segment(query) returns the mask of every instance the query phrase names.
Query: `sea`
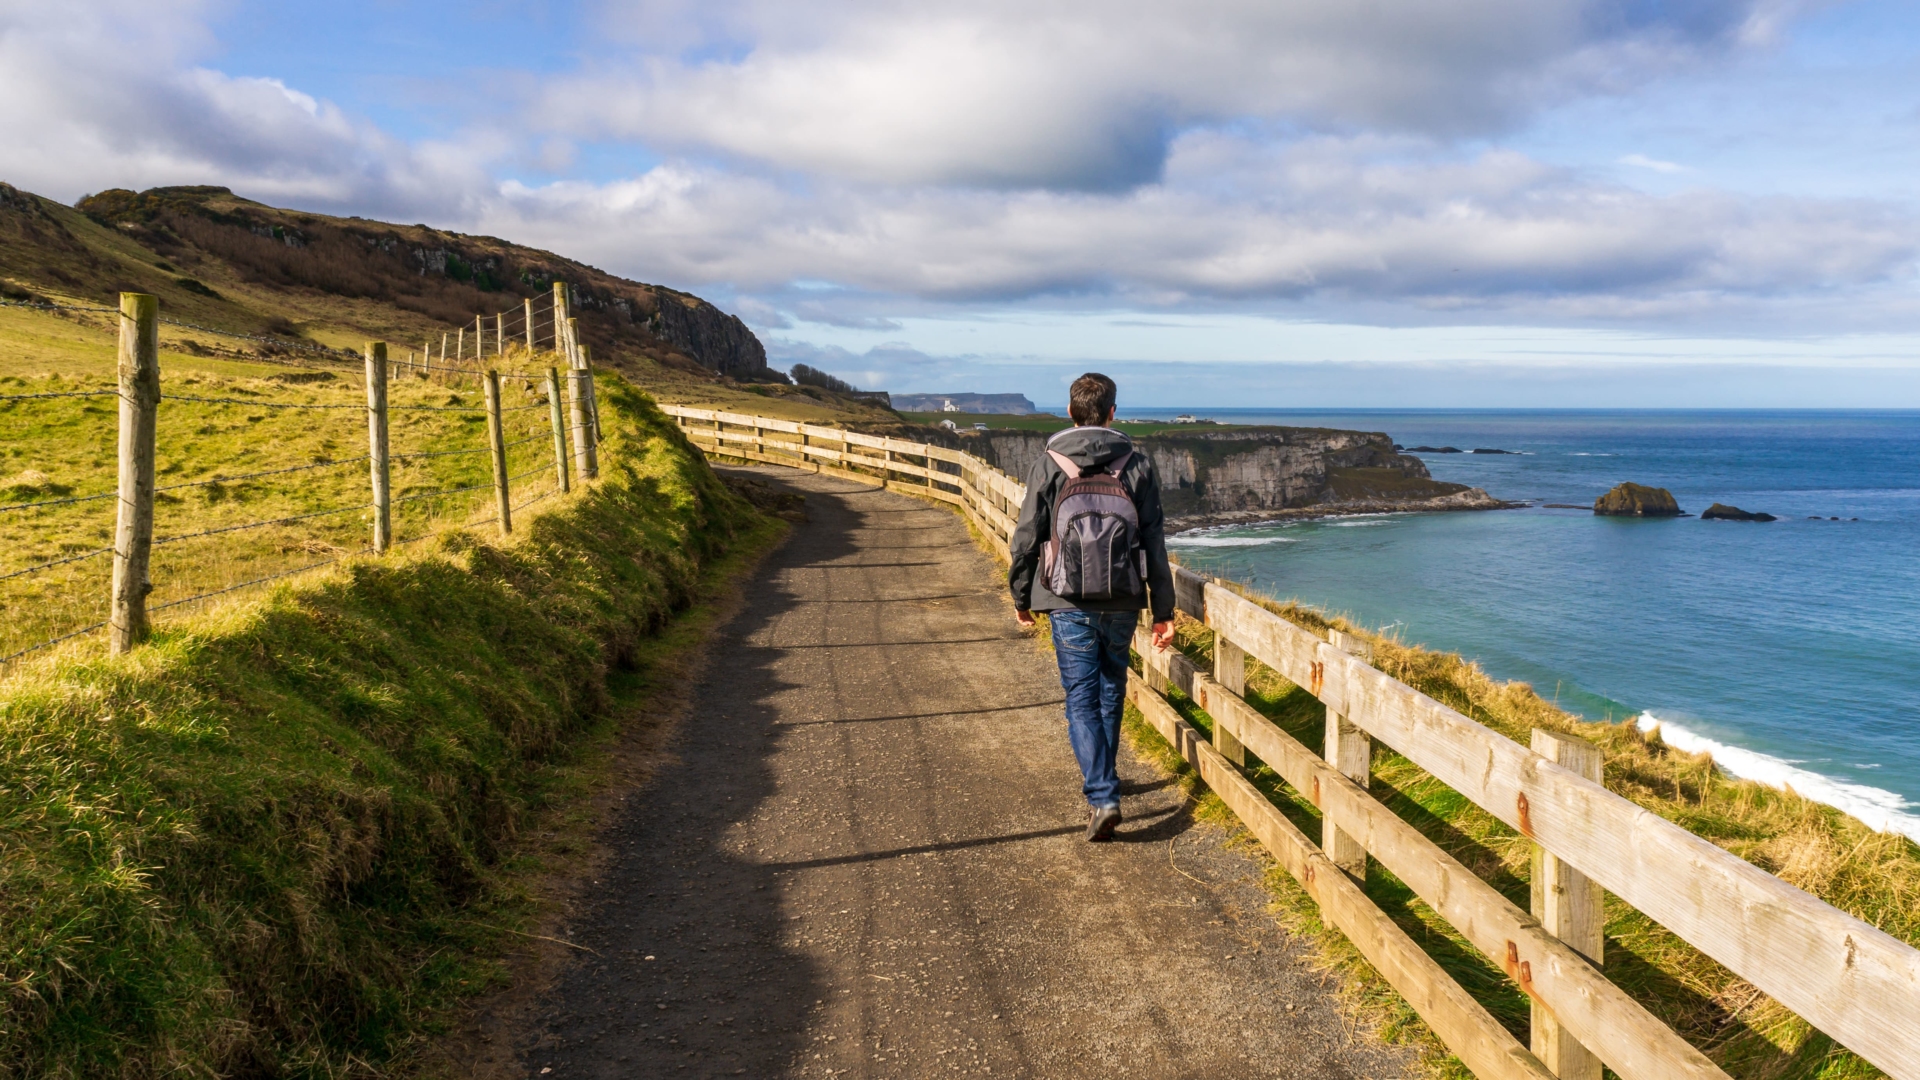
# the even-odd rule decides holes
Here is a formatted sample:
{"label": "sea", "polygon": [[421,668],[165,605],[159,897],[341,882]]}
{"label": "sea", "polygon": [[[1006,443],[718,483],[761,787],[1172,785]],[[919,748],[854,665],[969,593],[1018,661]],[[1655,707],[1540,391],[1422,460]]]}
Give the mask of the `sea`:
{"label": "sea", "polygon": [[[1667,743],[1689,751],[1708,751],[1729,774],[1783,786],[1920,842],[1920,411],[1324,411],[1223,409],[1123,410],[1122,418],[1171,419],[1178,412],[1225,422],[1317,426],[1386,432],[1400,445],[1497,449],[1511,454],[1419,454],[1437,479],[1467,484],[1530,506],[1506,511],[1378,514],[1192,530],[1169,539],[1169,547],[1190,567],[1342,614],[1402,639],[1470,657],[1497,678],[1525,681],[1563,708],[1589,718],[1659,728]],[[1690,516],[1717,502],[1778,517],[1770,523],[1597,517],[1586,507],[1622,480],[1670,489]]]}

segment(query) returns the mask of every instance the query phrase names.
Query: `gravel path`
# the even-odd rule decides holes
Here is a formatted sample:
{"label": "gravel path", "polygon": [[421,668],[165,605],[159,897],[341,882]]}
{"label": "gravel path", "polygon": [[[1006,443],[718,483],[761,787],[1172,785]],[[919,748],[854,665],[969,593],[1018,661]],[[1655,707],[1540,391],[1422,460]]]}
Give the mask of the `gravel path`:
{"label": "gravel path", "polygon": [[806,494],[810,518],[762,568],[743,609],[717,641],[673,750],[678,762],[630,797],[601,838],[611,849],[569,930],[580,951],[538,1002],[530,1029],[511,1038],[526,1074],[553,1078],[750,1077],[1397,1077],[1408,1057],[1349,1030],[1295,944],[1266,915],[1255,862],[1223,847],[1220,831],[1194,823],[1177,785],[1123,752],[1126,821],[1113,844],[1090,846],[1050,655],[1015,627],[1000,575],[953,514],[912,498],[784,469],[742,470]]}

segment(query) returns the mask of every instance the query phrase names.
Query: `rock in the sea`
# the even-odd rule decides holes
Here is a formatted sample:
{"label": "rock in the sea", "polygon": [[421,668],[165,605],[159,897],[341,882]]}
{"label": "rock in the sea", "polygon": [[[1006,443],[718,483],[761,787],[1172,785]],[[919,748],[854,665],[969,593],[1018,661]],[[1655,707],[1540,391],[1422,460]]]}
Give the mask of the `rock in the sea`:
{"label": "rock in the sea", "polygon": [[1408,453],[1461,453],[1462,451],[1457,448],[1449,446],[1436,447],[1430,446],[1417,446],[1404,451]]}
{"label": "rock in the sea", "polygon": [[1492,448],[1475,448],[1469,453],[1481,455],[1516,455],[1518,452],[1508,450]]}
{"label": "rock in the sea", "polygon": [[1683,513],[1669,490],[1630,483],[1620,484],[1595,501],[1593,511],[1596,515],[1658,517],[1679,516]]}
{"label": "rock in the sea", "polygon": [[1716,502],[1700,515],[1703,520],[1720,520],[1768,522],[1778,520],[1773,514],[1748,512],[1735,507]]}

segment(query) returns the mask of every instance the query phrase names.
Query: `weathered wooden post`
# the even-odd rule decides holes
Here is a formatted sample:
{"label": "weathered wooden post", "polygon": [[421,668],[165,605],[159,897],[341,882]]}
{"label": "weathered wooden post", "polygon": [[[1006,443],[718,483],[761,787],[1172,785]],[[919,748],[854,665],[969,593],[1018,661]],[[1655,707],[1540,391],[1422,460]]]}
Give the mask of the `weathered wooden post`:
{"label": "weathered wooden post", "polygon": [[374,513],[373,532],[373,547],[376,552],[386,552],[391,544],[387,343],[370,341],[365,347],[365,372],[367,397],[372,499]]}
{"label": "weathered wooden post", "polygon": [[574,457],[574,473],[584,481],[594,479],[597,474],[597,452],[592,443],[589,427],[586,382],[588,374],[576,368],[570,368],[568,372],[570,417]]}
{"label": "weathered wooden post", "polygon": [[[576,343],[580,366],[586,377],[586,394],[589,429],[593,444],[596,448],[603,439],[598,417],[597,402],[597,387],[593,377],[593,368],[590,347],[583,343]],[[597,450],[595,456],[597,470]]]}
{"label": "weathered wooden post", "polygon": [[464,338],[465,332],[464,327],[460,327],[457,332],[455,355],[455,362],[457,364],[464,360]]}
{"label": "weathered wooden post", "polygon": [[[1597,883],[1535,843],[1531,863],[1531,910],[1544,929],[1599,966],[1603,962],[1604,892]],[[1569,1035],[1549,1010],[1532,1000],[1531,1050],[1560,1080],[1600,1080],[1602,1063],[1594,1053]],[[1595,744],[1571,735],[1535,728],[1531,735],[1532,751],[1595,783],[1602,783],[1604,754]]]}
{"label": "weathered wooden post", "polygon": [[535,326],[533,304],[531,298],[525,298],[523,302],[526,344],[529,354],[536,352],[535,335]]}
{"label": "weathered wooden post", "polygon": [[[1370,788],[1371,738],[1345,716],[1328,708],[1326,715],[1325,738],[1325,760],[1363,789]],[[1329,859],[1357,880],[1365,881],[1368,854],[1360,840],[1341,829],[1331,814],[1323,814],[1323,850]],[[1366,643],[1336,630],[1330,634],[1330,642],[1343,651],[1352,652]]]}
{"label": "weathered wooden post", "polygon": [[547,388],[558,488],[563,493],[570,492],[570,483],[565,425],[562,406],[560,377],[557,368],[550,366],[547,370]]}
{"label": "weathered wooden post", "polygon": [[449,335],[445,332],[443,332],[439,353],[440,366],[444,369],[447,361],[447,348]]}
{"label": "weathered wooden post", "polygon": [[503,536],[512,532],[508,470],[501,407],[498,371],[487,368],[483,381],[487,414],[489,438],[500,529]]}
{"label": "weathered wooden post", "polygon": [[[1237,696],[1245,697],[1246,653],[1217,630],[1214,637],[1214,680],[1225,690]],[[1244,746],[1217,721],[1212,732],[1215,749],[1235,764],[1245,766]]]}
{"label": "weathered wooden post", "polygon": [[151,591],[150,568],[153,528],[157,410],[161,395],[157,333],[157,297],[147,294],[121,293],[118,357],[119,411],[118,456],[118,510],[113,553],[109,639],[111,654],[126,653],[146,638],[150,629],[146,600]]}
{"label": "weathered wooden post", "polygon": [[575,363],[567,336],[570,320],[569,290],[566,283],[556,281],[553,285],[553,303],[552,310],[554,350],[564,356],[568,368],[571,369]]}
{"label": "weathered wooden post", "polygon": [[476,348],[474,356],[477,368],[480,360],[484,359],[484,336],[483,317],[476,314],[475,320]]}

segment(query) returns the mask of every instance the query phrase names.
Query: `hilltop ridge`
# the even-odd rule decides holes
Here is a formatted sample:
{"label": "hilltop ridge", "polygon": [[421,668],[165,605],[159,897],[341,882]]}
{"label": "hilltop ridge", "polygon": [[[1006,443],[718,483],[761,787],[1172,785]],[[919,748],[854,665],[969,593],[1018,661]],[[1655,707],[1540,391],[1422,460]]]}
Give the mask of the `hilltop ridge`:
{"label": "hilltop ridge", "polygon": [[19,301],[49,294],[110,303],[120,290],[155,293],[171,316],[231,332],[293,336],[336,347],[354,347],[370,337],[399,344],[438,342],[441,332],[547,294],[556,280],[573,284],[581,337],[603,361],[619,367],[645,361],[685,374],[718,376],[744,382],[786,382],[785,376],[767,366],[764,346],[738,318],[691,294],[625,279],[553,253],[486,236],[277,208],[214,186],[159,187],[140,192],[114,188],[84,198],[73,208],[0,182],[0,295]]}

